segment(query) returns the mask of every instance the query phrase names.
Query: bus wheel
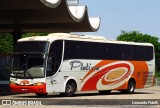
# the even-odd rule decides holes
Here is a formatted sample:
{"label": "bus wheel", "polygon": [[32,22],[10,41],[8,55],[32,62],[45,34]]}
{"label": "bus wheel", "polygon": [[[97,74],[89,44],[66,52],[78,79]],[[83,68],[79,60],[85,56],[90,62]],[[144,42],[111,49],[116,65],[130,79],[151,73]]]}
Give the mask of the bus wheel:
{"label": "bus wheel", "polygon": [[129,94],[133,94],[135,89],[135,81],[134,80],[130,80],[128,83],[128,88],[125,90],[121,90],[121,93],[126,94],[126,93]]}
{"label": "bus wheel", "polygon": [[76,86],[75,83],[70,81],[71,82],[69,82],[66,84],[65,93],[61,93],[60,95],[62,96],[66,96],[69,97],[74,96],[76,90]]}
{"label": "bus wheel", "polygon": [[99,94],[103,95],[108,94],[112,91],[110,90],[102,90],[104,91],[99,91],[98,90]]}
{"label": "bus wheel", "polygon": [[39,97],[45,97],[49,94],[46,93],[42,94],[44,93],[34,93]]}
{"label": "bus wheel", "polygon": [[132,94],[134,93],[135,87],[135,81],[134,80],[130,80],[128,84],[127,93]]}

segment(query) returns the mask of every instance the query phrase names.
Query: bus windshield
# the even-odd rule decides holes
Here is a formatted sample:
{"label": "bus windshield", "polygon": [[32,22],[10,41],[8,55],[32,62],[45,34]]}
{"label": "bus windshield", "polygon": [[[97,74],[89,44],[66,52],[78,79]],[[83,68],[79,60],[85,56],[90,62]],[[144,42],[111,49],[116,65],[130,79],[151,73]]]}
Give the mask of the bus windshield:
{"label": "bus windshield", "polygon": [[21,78],[42,78],[46,75],[44,73],[45,61],[44,63],[45,59],[45,55],[41,54],[15,54],[13,58],[12,71],[11,75],[12,77]]}

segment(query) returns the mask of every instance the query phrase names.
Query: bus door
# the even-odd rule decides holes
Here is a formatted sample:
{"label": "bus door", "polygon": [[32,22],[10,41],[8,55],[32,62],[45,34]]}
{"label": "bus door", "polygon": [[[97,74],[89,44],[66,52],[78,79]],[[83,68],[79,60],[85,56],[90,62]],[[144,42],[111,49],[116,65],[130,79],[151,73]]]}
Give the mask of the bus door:
{"label": "bus door", "polygon": [[55,88],[55,85],[59,83],[61,83],[56,79],[55,79],[60,71],[61,62],[62,62],[63,42],[62,40],[58,40],[54,41],[51,45],[49,50],[49,54],[47,62],[47,67],[46,76],[46,80],[47,86],[46,84],[47,88],[46,87],[47,91],[48,92],[54,92]]}

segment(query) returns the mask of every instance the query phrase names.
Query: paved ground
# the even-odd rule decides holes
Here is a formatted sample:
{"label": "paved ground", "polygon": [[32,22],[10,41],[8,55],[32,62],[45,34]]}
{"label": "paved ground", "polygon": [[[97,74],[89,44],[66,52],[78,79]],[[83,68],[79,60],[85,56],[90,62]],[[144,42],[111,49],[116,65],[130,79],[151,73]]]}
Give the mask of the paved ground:
{"label": "paved ground", "polygon": [[[124,107],[126,108],[131,107],[150,108],[154,108],[152,107],[159,108],[160,108],[160,86],[154,86],[154,87],[142,89],[137,89],[135,92],[135,94],[121,94],[120,92],[116,91],[111,92],[111,94],[107,95],[100,95],[96,92],[84,93],[79,93],[75,95],[77,96],[71,97],[62,97],[58,95],[60,94],[49,94],[49,96],[45,97],[38,97],[34,94],[31,93],[27,94],[18,94],[4,93],[0,93],[0,101],[5,100],[12,100],[12,103],[17,104],[28,104],[28,102],[28,100],[30,104],[43,104],[42,106],[38,106],[39,107],[37,108],[41,108],[45,106],[45,108],[51,107],[54,108],[56,107],[61,108],[93,108],[100,107],[102,108],[111,107],[115,108],[120,107]],[[5,105],[7,106],[1,105],[0,107],[7,108],[13,107],[14,106]],[[24,106],[29,108],[32,107],[32,108],[37,107],[37,106]],[[20,108],[23,106],[15,106],[15,108]],[[19,101],[21,101],[21,103],[16,103]],[[31,102],[35,102],[36,103],[31,103]],[[27,103],[23,103],[23,102],[27,102]],[[43,105],[46,104],[48,105]]]}

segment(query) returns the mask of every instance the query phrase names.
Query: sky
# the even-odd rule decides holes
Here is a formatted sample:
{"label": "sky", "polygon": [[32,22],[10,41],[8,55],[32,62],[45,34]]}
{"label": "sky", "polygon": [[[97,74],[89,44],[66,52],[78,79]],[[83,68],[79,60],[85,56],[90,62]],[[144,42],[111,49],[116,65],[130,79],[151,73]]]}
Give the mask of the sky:
{"label": "sky", "polygon": [[83,34],[87,34],[94,35],[103,36],[111,40],[116,40],[117,36],[120,35],[122,30],[129,31],[138,31],[144,34],[148,34],[152,36],[156,36],[156,37],[160,38],[160,0],[79,0],[79,4],[82,5],[86,5],[88,8],[88,12],[90,17],[101,17],[101,22],[99,30],[96,32],[83,33]]}

